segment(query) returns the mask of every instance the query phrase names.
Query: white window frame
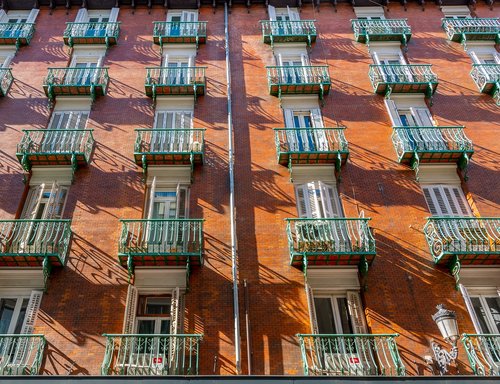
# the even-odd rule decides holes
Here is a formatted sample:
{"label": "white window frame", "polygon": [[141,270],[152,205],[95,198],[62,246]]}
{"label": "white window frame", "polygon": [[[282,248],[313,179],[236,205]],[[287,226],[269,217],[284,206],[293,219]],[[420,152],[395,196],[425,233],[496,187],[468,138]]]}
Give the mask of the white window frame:
{"label": "white window frame", "polygon": [[198,20],[198,11],[192,10],[170,10],[167,12],[166,21],[168,22],[172,22],[172,17],[180,16],[181,18],[180,22],[197,22]]}
{"label": "white window frame", "polygon": [[[49,121],[48,129],[62,129],[60,130],[69,129],[85,129],[87,125],[89,119],[90,111],[86,110],[76,111],[60,111],[54,110],[51,116],[50,123]],[[68,125],[76,114],[76,122],[75,126]],[[64,119],[63,116],[68,114],[68,117],[65,126],[61,124]],[[85,123],[82,128],[78,128],[81,124],[82,119],[84,119]],[[59,118],[58,124],[54,126],[54,119]]]}
{"label": "white window frame", "polygon": [[358,7],[357,7],[355,5],[354,10],[357,19],[365,19],[369,20],[378,19],[382,20],[385,19],[385,15],[384,8],[381,6]]}
{"label": "white window frame", "polygon": [[[45,206],[40,219],[46,219],[55,218],[60,219],[63,217],[69,193],[70,186],[64,185],[60,185],[55,181],[51,183],[46,183],[35,186],[31,186],[24,204],[21,217],[27,219],[32,219],[34,214],[36,215],[41,204],[45,204]],[[51,216],[50,211],[55,206],[61,206],[60,214],[56,216]],[[61,205],[59,200],[64,192],[64,200]],[[48,194],[48,196],[44,195]]]}
{"label": "white window frame", "polygon": [[[168,316],[149,316],[145,314],[138,315],[136,311],[134,330],[135,333],[139,333],[139,321],[143,320],[144,321],[149,321],[153,320],[155,323],[154,330],[154,334],[160,334],[161,326],[161,321],[171,321],[170,312]],[[147,300],[151,298],[158,298],[158,296],[148,295],[139,295],[141,296],[145,296],[146,303],[145,304],[147,307]],[[169,298],[171,302],[172,298],[171,295],[161,295],[161,297]]]}
{"label": "white window frame", "polygon": [[[486,330],[482,329],[483,333],[491,334],[495,334],[500,332],[497,327],[495,323],[494,318],[492,317],[490,308],[487,302],[486,303],[486,298],[499,298],[498,292],[497,295],[491,294],[493,293],[488,293],[471,293],[470,296],[471,299],[475,298],[479,298],[480,304],[483,309],[485,313],[485,317],[483,317],[484,322],[485,322],[488,329]],[[479,318],[481,315],[474,311],[474,315]]]}
{"label": "white window frame", "polygon": [[[295,190],[298,215],[302,218],[328,218],[343,217],[343,213],[342,206],[336,185],[318,180],[302,184],[295,185]],[[314,204],[315,209],[311,208],[311,204]],[[321,211],[326,217],[321,216]],[[302,190],[303,197],[300,196],[301,192]],[[318,197],[318,190],[320,195]],[[326,195],[331,194],[331,196]]]}
{"label": "white window frame", "polygon": [[[0,294],[0,302],[4,299],[12,299],[16,300],[16,302],[11,320],[10,321],[9,327],[6,334],[14,334],[15,329],[18,322],[20,313],[22,306],[23,301],[27,299],[28,301],[26,310],[28,309],[30,296],[28,295],[12,295]],[[23,323],[24,323],[27,313],[27,311],[23,319]]]}
{"label": "white window frame", "polygon": [[[345,299],[347,303],[347,292],[338,292],[329,294],[325,293],[318,293],[313,295],[314,299],[324,298],[328,298],[330,301],[330,303],[334,320],[334,325],[336,330],[340,330],[339,334],[351,334],[349,330],[345,330],[342,328],[342,324],[339,305],[338,304],[337,299]],[[352,328],[352,321],[351,314],[348,310],[348,320]],[[318,313],[316,311],[316,318],[318,317]]]}
{"label": "white window frame", "polygon": [[[147,219],[151,219],[153,215],[154,202],[161,201],[161,197],[157,198],[156,193],[161,192],[175,192],[176,194],[175,200],[176,212],[176,218],[188,218],[189,214],[190,186],[178,183],[176,188],[169,187],[157,186],[156,176],[149,187],[149,192],[147,196],[146,203],[147,210],[144,210]],[[179,208],[179,196],[181,196],[181,192],[183,192],[185,197],[184,205],[186,210],[182,213]]]}
{"label": "white window frame", "polygon": [[442,5],[441,10],[443,13],[445,18],[451,18],[455,19],[464,18],[469,18],[471,17],[470,10],[467,5],[457,5],[455,6],[443,6]]}
{"label": "white window frame", "polygon": [[[428,209],[432,216],[445,217],[471,217],[473,216],[471,208],[466,198],[460,185],[432,184],[425,184],[421,186]],[[441,199],[444,206],[444,208],[447,212],[443,211],[443,208],[440,203]],[[458,190],[459,196],[455,195]],[[457,213],[453,213],[454,209]],[[451,196],[451,201],[449,200]]]}

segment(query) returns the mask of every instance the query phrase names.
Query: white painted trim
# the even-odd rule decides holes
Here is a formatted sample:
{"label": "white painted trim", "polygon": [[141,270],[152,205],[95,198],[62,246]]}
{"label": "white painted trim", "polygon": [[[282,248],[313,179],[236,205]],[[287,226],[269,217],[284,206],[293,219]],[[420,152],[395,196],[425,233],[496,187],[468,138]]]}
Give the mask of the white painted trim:
{"label": "white painted trim", "polygon": [[315,109],[320,108],[317,95],[292,95],[290,96],[282,96],[282,109],[306,110],[311,109]]}
{"label": "white painted trim", "polygon": [[381,6],[355,7],[357,6],[353,7],[357,18],[364,17],[380,17],[385,18],[384,8]]}
{"label": "white painted trim", "polygon": [[447,184],[456,185],[460,186],[461,182],[460,178],[457,172],[456,164],[419,164],[419,184],[423,185],[434,184]]}
{"label": "white painted trim", "polygon": [[476,294],[485,292],[490,293],[495,292],[500,286],[500,267],[484,266],[486,267],[478,267],[462,266],[460,273],[460,282],[467,287],[469,293]]}
{"label": "white painted trim", "polygon": [[326,183],[332,184],[336,185],[335,169],[335,165],[293,165],[293,184],[302,184],[314,181],[320,180]]}
{"label": "white painted trim", "polygon": [[146,294],[170,294],[172,290],[177,287],[185,290],[187,287],[186,280],[187,282],[187,272],[185,267],[176,267],[160,268],[156,267],[152,268],[146,267],[137,267],[135,270],[135,277],[134,284],[141,295]]}
{"label": "white painted trim", "polygon": [[188,164],[187,166],[182,165],[180,166],[171,166],[167,167],[157,166],[148,166],[148,174],[146,182],[147,186],[151,184],[155,176],[156,178],[156,186],[169,188],[170,187],[176,188],[178,184],[185,185],[191,185],[191,168]]}
{"label": "white painted trim", "polygon": [[454,6],[443,6],[442,5],[441,10],[444,15],[444,17],[463,16],[467,17],[471,17],[470,13],[470,9],[465,5],[456,5]]}
{"label": "white painted trim", "polygon": [[341,267],[329,268],[319,267],[321,268],[310,266],[307,271],[307,276],[308,284],[316,291],[326,292],[327,291],[338,291],[359,290],[360,286],[357,267]]}
{"label": "white painted trim", "polygon": [[44,277],[42,268],[31,268],[33,267],[26,268],[2,267],[0,270],[0,297],[14,294],[29,297],[32,290],[44,290]]}
{"label": "white painted trim", "polygon": [[156,110],[189,110],[194,111],[194,97],[184,97],[162,96],[158,96],[156,100]]}
{"label": "white painted trim", "polygon": [[32,174],[29,185],[34,186],[39,185],[50,182],[55,182],[60,185],[71,185],[73,173],[70,165],[66,166],[56,166],[52,167],[48,166],[38,166],[32,168]]}
{"label": "white painted trim", "polygon": [[69,97],[63,98],[65,97],[59,98],[58,96],[56,103],[54,107],[54,112],[69,111],[87,111],[90,113],[92,101],[89,97]]}

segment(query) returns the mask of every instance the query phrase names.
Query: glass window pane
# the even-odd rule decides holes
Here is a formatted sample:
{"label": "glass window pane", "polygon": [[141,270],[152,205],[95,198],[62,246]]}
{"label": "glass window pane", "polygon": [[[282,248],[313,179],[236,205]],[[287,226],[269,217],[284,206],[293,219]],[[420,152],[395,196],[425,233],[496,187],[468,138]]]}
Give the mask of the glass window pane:
{"label": "glass window pane", "polygon": [[334,334],[338,333],[336,330],[333,313],[331,305],[331,298],[314,298],[314,303],[315,307],[318,326],[318,330],[320,334]]}
{"label": "glass window pane", "polygon": [[155,322],[154,318],[153,320],[138,320],[137,334],[154,334]]}
{"label": "glass window pane", "polygon": [[471,301],[473,305],[476,316],[478,318],[482,332],[484,333],[488,333],[488,328],[486,320],[486,314],[482,305],[479,297],[471,297]]}
{"label": "glass window pane", "polygon": [[147,297],[145,314],[167,314],[167,316],[170,312],[170,298],[164,297],[160,297],[162,298],[148,298]]}
{"label": "glass window pane", "polygon": [[8,333],[8,332],[14,311],[17,299],[0,299],[0,334],[4,334]]}
{"label": "glass window pane", "polygon": [[493,319],[494,324],[491,325],[497,327],[489,330],[493,333],[500,333],[500,298],[498,297],[489,297],[485,299],[489,308],[489,310]]}
{"label": "glass window pane", "polygon": [[21,307],[16,326],[14,332],[16,334],[20,334],[22,329],[26,312],[28,306],[29,300],[28,298],[24,298]]}
{"label": "glass window pane", "polygon": [[342,333],[347,334],[351,334],[355,333],[353,331],[348,308],[348,303],[346,298],[337,298],[337,303],[339,310],[341,322],[342,329]]}
{"label": "glass window pane", "polygon": [[169,334],[170,332],[170,320],[162,320],[161,322],[161,326],[160,333],[163,334]]}

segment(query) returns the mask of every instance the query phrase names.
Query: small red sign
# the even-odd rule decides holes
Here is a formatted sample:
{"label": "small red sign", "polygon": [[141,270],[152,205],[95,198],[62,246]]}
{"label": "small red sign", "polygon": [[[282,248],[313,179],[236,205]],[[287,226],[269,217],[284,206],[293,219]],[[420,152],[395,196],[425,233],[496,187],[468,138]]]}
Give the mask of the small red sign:
{"label": "small red sign", "polygon": [[161,357],[154,357],[153,360],[153,364],[158,364],[158,365],[163,363],[163,358]]}
{"label": "small red sign", "polygon": [[350,359],[349,357],[349,362],[352,364],[359,364],[360,362],[359,358],[357,357],[351,357]]}

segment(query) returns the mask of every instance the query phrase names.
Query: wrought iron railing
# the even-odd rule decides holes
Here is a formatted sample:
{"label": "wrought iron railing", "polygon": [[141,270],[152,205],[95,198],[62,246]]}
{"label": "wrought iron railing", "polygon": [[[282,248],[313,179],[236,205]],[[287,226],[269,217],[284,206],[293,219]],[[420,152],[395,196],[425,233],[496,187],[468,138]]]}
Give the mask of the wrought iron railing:
{"label": "wrought iron railing", "polygon": [[63,265],[67,254],[71,237],[70,220],[36,220],[23,219],[19,220],[0,220],[0,259],[5,256],[32,256],[41,257],[56,256],[62,266]]}
{"label": "wrought iron railing", "polygon": [[171,128],[169,129],[136,129],[136,140],[134,148],[134,153],[148,154],[187,153],[203,153],[204,149],[204,129],[183,129]]}
{"label": "wrought iron railing", "polygon": [[473,152],[473,145],[471,140],[467,138],[464,131],[464,127],[454,126],[410,127],[397,126],[393,128],[392,141],[399,160],[403,158],[406,153],[420,153],[424,152],[428,153],[433,152],[437,153],[450,152]]}
{"label": "wrought iron railing", "polygon": [[180,38],[191,37],[196,39],[201,40],[207,36],[207,21],[187,22],[179,22],[154,22],[153,33],[154,38],[161,39],[165,37],[170,38]]}
{"label": "wrought iron railing", "polygon": [[398,334],[341,334],[337,335],[319,334],[298,334],[301,350],[305,375],[358,376],[405,376],[405,368],[399,354],[395,339]]}
{"label": "wrought iron railing", "polygon": [[331,83],[330,77],[328,71],[328,66],[267,66],[267,73],[269,86],[278,85],[294,85],[301,84],[299,85],[317,84],[330,85]]}
{"label": "wrought iron railing", "polygon": [[44,335],[34,334],[4,334],[0,336],[0,375],[38,375],[42,361],[46,341]]}
{"label": "wrought iron railing", "polygon": [[384,36],[390,39],[391,36],[400,36],[405,45],[411,36],[411,28],[408,24],[406,19],[391,19],[377,20],[355,19],[351,20],[353,32],[357,41],[369,41],[372,36]]}
{"label": "wrought iron railing", "polygon": [[280,21],[262,20],[261,23],[264,42],[273,44],[275,42],[285,40],[294,41],[298,41],[297,38],[306,40],[309,45],[315,40],[317,33],[315,24],[315,20],[302,20],[292,21],[286,20]]}
{"label": "wrought iron railing", "polygon": [[437,75],[431,69],[432,65],[426,64],[419,65],[399,64],[392,64],[390,65],[370,65],[369,70],[369,77],[374,89],[377,89],[378,83],[407,84],[415,84],[419,83],[423,84],[434,83],[438,81]]}
{"label": "wrought iron railing", "polygon": [[488,90],[487,85],[492,85],[489,89],[488,93],[492,93],[500,89],[500,64],[473,64],[473,66],[470,74],[476,85],[481,92],[484,92]]}
{"label": "wrought iron railing", "polygon": [[500,218],[470,217],[429,217],[424,227],[424,233],[430,250],[436,262],[439,262],[443,255],[495,254],[500,256]]}
{"label": "wrought iron railing", "polygon": [[[442,21],[442,26],[449,40],[457,39],[457,36],[480,35],[493,36],[494,39],[499,40],[500,38],[500,22],[499,18],[462,18],[458,19],[450,18],[444,18]],[[458,37],[461,39],[464,37]]]}
{"label": "wrought iron railing", "polygon": [[199,368],[199,346],[203,335],[195,334],[162,335],[158,334],[153,335],[135,334],[104,334],[107,340],[105,354],[101,370],[101,375],[123,375],[146,376],[177,375],[197,375]]}
{"label": "wrought iron railing", "polygon": [[275,141],[278,154],[281,153],[293,153],[312,152],[316,153],[327,152],[348,152],[348,143],[344,133],[345,127],[339,127],[335,128],[279,128],[275,129]]}
{"label": "wrought iron railing", "polygon": [[145,85],[150,86],[154,85],[159,86],[182,86],[205,85],[205,71],[206,67],[148,67],[147,72]]}
{"label": "wrought iron railing", "polygon": [[25,40],[28,45],[35,31],[35,23],[0,23],[0,39],[9,39],[7,40],[16,39],[16,46],[21,46],[21,40]]}
{"label": "wrought iron railing", "polygon": [[10,88],[11,85],[13,81],[13,76],[10,68],[0,68],[0,96],[5,96]]}
{"label": "wrought iron railing", "polygon": [[462,339],[472,371],[477,375],[490,376],[500,376],[500,334],[463,334]]}
{"label": "wrought iron railing", "polygon": [[331,218],[311,219],[300,218],[296,219],[286,219],[287,223],[287,235],[291,254],[301,253],[310,254],[322,254],[326,253],[337,254],[371,254],[375,253],[375,240],[371,232],[368,223],[370,218]]}
{"label": "wrought iron railing", "polygon": [[109,79],[108,72],[108,68],[102,67],[90,67],[86,68],[74,67],[65,67],[63,68],[49,68],[47,77],[44,80],[44,86],[76,86],[74,87],[83,86],[101,86],[106,89]]}
{"label": "wrought iron railing", "polygon": [[118,38],[120,30],[120,22],[66,22],[66,28],[63,34],[64,41],[67,41],[70,46],[72,46],[75,39],[88,39],[91,43],[93,39],[100,38],[105,39],[107,46],[113,41],[114,43]]}

